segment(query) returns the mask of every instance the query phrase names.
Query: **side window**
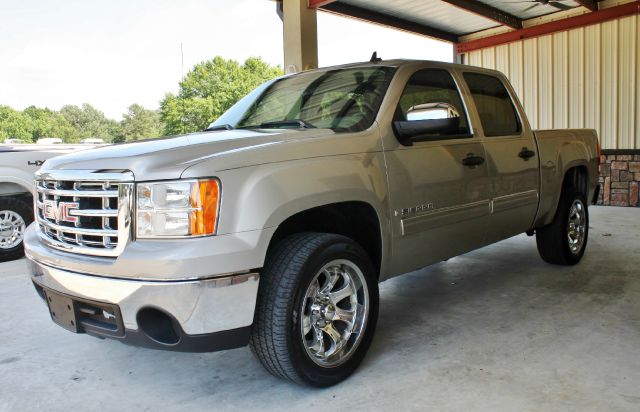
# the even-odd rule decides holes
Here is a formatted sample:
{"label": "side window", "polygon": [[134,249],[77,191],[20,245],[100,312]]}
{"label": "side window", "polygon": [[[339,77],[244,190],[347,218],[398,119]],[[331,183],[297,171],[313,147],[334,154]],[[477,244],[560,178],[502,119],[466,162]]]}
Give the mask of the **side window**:
{"label": "side window", "polygon": [[454,136],[469,135],[470,131],[468,122],[459,92],[451,74],[447,70],[437,69],[424,69],[413,74],[409,80],[400,99],[396,114],[396,125],[400,124],[403,130],[410,130],[414,135],[418,134],[427,138],[421,140],[432,140]]}
{"label": "side window", "polygon": [[497,78],[492,76],[469,72],[464,74],[465,80],[469,88],[479,115],[481,121],[485,136],[501,136],[518,135],[521,131],[521,125],[517,113],[510,96],[503,83]]}

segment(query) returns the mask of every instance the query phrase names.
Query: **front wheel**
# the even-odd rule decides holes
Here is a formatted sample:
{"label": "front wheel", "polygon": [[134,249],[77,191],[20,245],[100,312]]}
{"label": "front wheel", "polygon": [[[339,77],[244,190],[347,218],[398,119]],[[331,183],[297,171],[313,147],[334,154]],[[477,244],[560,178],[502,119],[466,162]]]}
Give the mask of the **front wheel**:
{"label": "front wheel", "polygon": [[26,228],[33,220],[33,211],[31,203],[19,197],[0,197],[0,262],[3,262],[20,258],[24,255],[23,246],[23,236]]}
{"label": "front wheel", "polygon": [[538,250],[542,258],[548,263],[564,265],[576,265],[581,259],[587,246],[589,218],[585,195],[576,188],[568,188],[562,194],[553,222],[549,225],[536,231],[536,241]]}
{"label": "front wheel", "polygon": [[362,361],[373,337],[378,313],[378,290],[373,268],[369,258],[362,248],[349,238],[335,234],[301,233],[289,237],[279,242],[268,256],[262,273],[250,345],[254,353],[268,371],[275,375],[298,383],[324,387],[338,383],[350,375]]}

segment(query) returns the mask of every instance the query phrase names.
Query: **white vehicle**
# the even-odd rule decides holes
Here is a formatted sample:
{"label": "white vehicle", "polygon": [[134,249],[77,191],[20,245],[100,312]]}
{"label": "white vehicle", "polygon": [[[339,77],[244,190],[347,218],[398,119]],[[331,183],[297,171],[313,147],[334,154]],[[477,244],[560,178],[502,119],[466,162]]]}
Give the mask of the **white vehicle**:
{"label": "white vehicle", "polygon": [[4,144],[25,144],[26,142],[22,139],[12,138],[8,138],[10,139],[5,139]]}
{"label": "white vehicle", "polygon": [[101,138],[84,138],[86,139],[82,139],[80,143],[83,144],[105,144],[105,141]]}
{"label": "white vehicle", "polygon": [[41,145],[58,144],[62,144],[63,142],[64,141],[60,138],[56,138],[46,137],[47,138],[42,138],[38,139],[36,143]]}
{"label": "white vehicle", "polygon": [[34,174],[43,164],[49,158],[79,150],[86,150],[93,146],[79,145],[55,144],[51,145],[35,144],[25,144],[11,145],[5,144],[0,147],[0,262],[16,259],[23,255],[23,236],[26,226],[33,221],[33,214]]}

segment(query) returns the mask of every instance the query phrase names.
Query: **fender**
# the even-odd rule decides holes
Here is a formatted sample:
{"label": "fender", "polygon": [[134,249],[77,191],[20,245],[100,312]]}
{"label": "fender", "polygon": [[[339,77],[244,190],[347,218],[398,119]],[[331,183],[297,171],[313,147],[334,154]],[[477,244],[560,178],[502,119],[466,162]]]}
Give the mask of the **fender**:
{"label": "fender", "polygon": [[[551,223],[558,207],[565,175],[569,169],[583,165],[588,171],[588,199],[592,195],[598,176],[598,164],[597,153],[591,151],[589,147],[596,147],[596,135],[594,130],[555,130],[535,131],[536,140],[544,140],[544,142],[538,145],[540,152],[540,177],[541,191],[539,211],[533,227],[541,227]],[[567,137],[571,138],[568,142]]]}
{"label": "fender", "polygon": [[[218,233],[225,234],[275,228],[291,216],[309,209],[330,204],[351,201],[360,201],[371,205],[376,212],[381,226],[380,230],[383,235],[383,256],[387,256],[388,243],[385,238],[385,234],[390,233],[390,220],[387,193],[387,183],[382,152],[368,152],[362,153],[302,159],[283,162],[252,166],[218,172],[216,176],[222,181],[222,196],[219,216]],[[264,258],[267,249],[258,252]]]}
{"label": "fender", "polygon": [[[9,195],[27,193],[34,195],[35,193],[35,188],[33,183],[34,179],[33,172],[29,172],[21,169],[6,167],[0,167],[0,195]],[[34,167],[34,171],[38,168]]]}

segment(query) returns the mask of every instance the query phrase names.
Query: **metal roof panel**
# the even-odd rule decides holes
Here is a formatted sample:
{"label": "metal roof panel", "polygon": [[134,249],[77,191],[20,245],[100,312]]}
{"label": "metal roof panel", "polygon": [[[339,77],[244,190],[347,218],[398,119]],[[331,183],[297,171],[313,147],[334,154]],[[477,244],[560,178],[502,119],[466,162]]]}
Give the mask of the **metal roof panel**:
{"label": "metal roof panel", "polygon": [[494,27],[499,26],[499,24],[489,19],[461,9],[439,0],[395,0],[391,2],[386,0],[340,0],[340,3],[346,4],[381,13],[391,16],[411,21],[426,26],[431,27],[458,35],[461,35]]}

